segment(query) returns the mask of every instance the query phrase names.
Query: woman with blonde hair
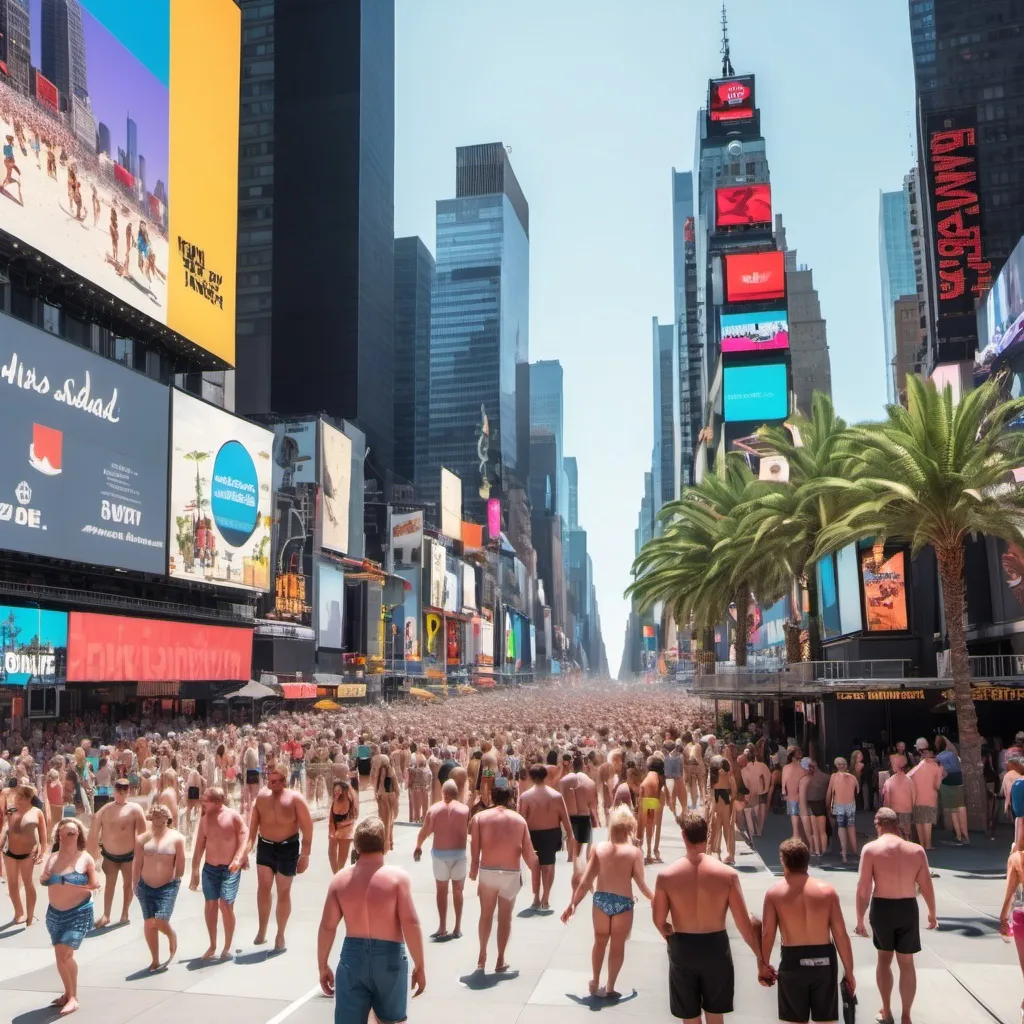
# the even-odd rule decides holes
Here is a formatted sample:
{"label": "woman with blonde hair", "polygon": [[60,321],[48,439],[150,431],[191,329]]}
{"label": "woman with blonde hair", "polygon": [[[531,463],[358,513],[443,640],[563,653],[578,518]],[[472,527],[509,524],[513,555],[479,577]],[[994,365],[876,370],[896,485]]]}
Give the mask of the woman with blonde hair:
{"label": "woman with blonde hair", "polygon": [[397,776],[388,755],[381,753],[377,771],[375,793],[379,815],[385,826],[385,843],[384,852],[390,852],[393,848],[393,826],[399,810],[399,789]]}
{"label": "woman with blonde hair", "polygon": [[[609,839],[593,845],[587,866],[569,905],[562,915],[562,923],[567,923],[596,880],[597,888],[593,896],[593,914],[594,943],[592,951],[592,978],[589,984],[589,995],[613,999],[621,998],[614,986],[624,961],[624,947],[631,930],[634,904],[633,883],[648,900],[653,900],[653,895],[644,878],[644,860],[642,850],[633,844],[637,823],[632,811],[626,804],[620,804],[611,811],[609,822]],[[601,988],[599,979],[607,950],[608,954],[607,983]]]}
{"label": "woman with blonde hair", "polygon": [[93,858],[86,850],[86,830],[78,818],[66,818],[59,821],[54,831],[56,850],[46,858],[39,883],[48,888],[49,904],[46,915],[46,924],[55,952],[57,969],[64,987],[64,993],[52,1002],[62,1017],[78,1010],[77,991],[78,969],[74,956],[86,934],[92,930],[94,922],[92,892],[101,888]]}
{"label": "woman with blonde hair", "polygon": [[358,789],[346,779],[338,778],[333,782],[332,799],[328,817],[328,856],[332,872],[336,873],[346,866],[352,842],[353,830],[359,815]]}
{"label": "woman with blonde hair", "polygon": [[415,755],[409,770],[409,797],[411,821],[420,824],[424,821],[429,804],[430,793],[432,781],[432,774],[427,762],[426,756],[421,752]]}

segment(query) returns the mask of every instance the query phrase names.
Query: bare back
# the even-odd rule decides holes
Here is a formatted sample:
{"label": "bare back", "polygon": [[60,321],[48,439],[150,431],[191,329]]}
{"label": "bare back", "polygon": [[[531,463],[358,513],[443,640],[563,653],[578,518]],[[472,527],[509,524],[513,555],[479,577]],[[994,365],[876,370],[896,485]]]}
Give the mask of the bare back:
{"label": "bare back", "polygon": [[340,871],[330,883],[329,896],[339,904],[348,937],[377,939],[394,942],[404,941],[399,913],[403,882],[408,878],[401,869],[385,866],[379,860],[357,863]]}
{"label": "bare back", "polygon": [[899,899],[916,898],[919,875],[923,869],[927,876],[927,858],[922,848],[914,843],[907,842],[897,835],[888,833],[864,845],[861,856],[861,872],[870,874],[873,885],[873,896],[884,899]]}
{"label": "bare back", "polygon": [[735,870],[703,854],[684,857],[664,869],[658,877],[657,886],[664,891],[668,899],[671,924],[674,931],[686,933],[709,933],[723,931],[732,888],[738,877]]}
{"label": "bare back", "polygon": [[643,855],[641,850],[628,842],[618,843],[604,841],[595,845],[593,856],[597,862],[597,890],[632,898],[632,888],[634,877],[643,880]]}
{"label": "bare back", "polygon": [[767,893],[765,901],[767,918],[769,902],[775,912],[784,946],[799,946],[824,945],[831,942],[831,932],[830,919],[837,896],[833,886],[805,875],[785,879],[775,884]]}

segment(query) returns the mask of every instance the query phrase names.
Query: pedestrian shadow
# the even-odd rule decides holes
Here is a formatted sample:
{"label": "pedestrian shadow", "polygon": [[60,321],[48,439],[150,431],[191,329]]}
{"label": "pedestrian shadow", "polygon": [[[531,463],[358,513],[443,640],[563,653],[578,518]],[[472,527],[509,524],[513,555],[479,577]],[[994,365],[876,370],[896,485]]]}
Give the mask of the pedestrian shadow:
{"label": "pedestrian shadow", "polygon": [[263,964],[269,959],[279,954],[272,948],[268,948],[234,956],[234,963],[244,966]]}
{"label": "pedestrian shadow", "polygon": [[760,869],[755,865],[747,865],[733,864],[732,866],[737,872],[744,873],[757,873]]}
{"label": "pedestrian shadow", "polygon": [[233,962],[230,960],[222,960],[218,957],[207,960],[203,960],[200,956],[186,961],[178,961],[185,963],[186,970],[192,972],[201,971],[212,967],[219,966]]}
{"label": "pedestrian shadow", "polygon": [[161,975],[165,973],[169,970],[169,964],[163,964],[156,970],[151,970],[147,967],[141,969],[125,977],[125,982],[133,982]]}
{"label": "pedestrian shadow", "polygon": [[19,935],[26,931],[26,924],[23,922],[16,922],[13,918],[0,926],[0,939],[8,938]]}
{"label": "pedestrian shadow", "polygon": [[637,989],[632,989],[630,994],[617,997],[613,997],[593,995],[581,996],[571,993],[565,993],[566,997],[578,1005],[588,1008],[592,1012],[597,1012],[636,999],[638,995]]}
{"label": "pedestrian shadow", "polygon": [[59,1019],[60,1012],[60,1008],[50,1005],[33,1010],[27,1011],[11,1018],[11,1024],[43,1024]]}
{"label": "pedestrian shadow", "polygon": [[959,918],[948,918],[939,917],[936,931],[944,933],[954,933],[965,937],[974,938],[999,932],[999,924],[997,920],[981,917]]}
{"label": "pedestrian shadow", "polygon": [[0,187],[0,195],[2,195],[18,205],[24,207],[23,199],[17,198],[5,188]]}
{"label": "pedestrian shadow", "polygon": [[94,927],[87,933],[87,937],[91,938],[96,936],[110,934],[130,926],[130,921],[124,922],[119,921],[115,923],[108,924],[101,928]]}
{"label": "pedestrian shadow", "polygon": [[517,979],[520,973],[518,969],[509,970],[504,972],[487,974],[483,969],[479,969],[470,974],[459,978],[460,984],[473,991],[479,991],[492,989],[505,981]]}

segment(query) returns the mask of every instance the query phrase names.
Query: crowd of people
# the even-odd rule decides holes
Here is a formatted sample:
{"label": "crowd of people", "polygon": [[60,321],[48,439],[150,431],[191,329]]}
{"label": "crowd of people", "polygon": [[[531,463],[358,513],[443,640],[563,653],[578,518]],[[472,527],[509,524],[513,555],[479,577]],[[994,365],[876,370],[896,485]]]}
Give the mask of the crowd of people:
{"label": "crowd of people", "polygon": [[[334,995],[338,1023],[405,1020],[408,991],[426,986],[425,944],[406,872],[392,862],[396,819],[420,825],[412,858],[419,862],[429,842],[438,918],[432,941],[461,938],[466,881],[475,882],[479,909],[477,970],[507,971],[514,908],[526,870],[533,912],[549,914],[556,865],[562,855],[571,872],[572,894],[563,922],[591,895],[593,930],[591,998],[616,1000],[637,894],[651,901],[654,924],[667,940],[671,1013],[685,1021],[715,1022],[732,1010],[734,980],[726,917],[755,955],[760,983],[777,988],[780,1020],[839,1020],[839,1001],[856,999],[853,953],[838,895],[807,868],[836,845],[843,861],[860,859],[854,931],[874,936],[882,1022],[893,1021],[894,964],[898,971],[903,1021],[909,1021],[915,992],[914,955],[921,949],[917,896],[924,897],[930,929],[937,921],[927,854],[941,809],[957,841],[969,841],[956,746],[943,736],[884,747],[888,768],[867,779],[866,743],[823,772],[813,737],[787,737],[776,723],[754,723],[741,734],[713,721],[710,706],[669,691],[553,689],[467,697],[431,705],[353,707],[337,712],[283,713],[255,725],[176,723],[159,733],[149,723],[99,730],[100,722],[76,721],[1,738],[0,777],[4,781],[3,872],[16,923],[34,924],[40,886],[47,892],[46,921],[65,991],[53,1002],[65,1016],[78,1008],[76,951],[89,933],[128,919],[137,900],[153,972],[166,968],[178,951],[172,917],[182,877],[203,894],[209,944],[200,959],[228,960],[234,947],[235,905],[243,870],[256,866],[257,943],[278,952],[286,951],[292,886],[316,853],[332,870],[318,937],[318,968],[323,992]],[[780,847],[783,876],[767,893],[759,918],[751,916],[734,866],[737,842],[756,843],[772,810],[788,815],[792,834]],[[1024,798],[1024,733],[1010,747],[986,754],[996,808],[1016,817],[1015,780]],[[1015,929],[1024,968],[1024,862],[1016,851],[1009,861],[1002,926]],[[858,850],[855,811],[874,807],[876,838]],[[663,828],[682,837],[685,855],[664,867],[661,852]],[[326,851],[313,851],[314,813],[326,817]],[[329,963],[340,923],[346,930],[337,971]],[[770,964],[777,936],[783,943],[777,969]]]}

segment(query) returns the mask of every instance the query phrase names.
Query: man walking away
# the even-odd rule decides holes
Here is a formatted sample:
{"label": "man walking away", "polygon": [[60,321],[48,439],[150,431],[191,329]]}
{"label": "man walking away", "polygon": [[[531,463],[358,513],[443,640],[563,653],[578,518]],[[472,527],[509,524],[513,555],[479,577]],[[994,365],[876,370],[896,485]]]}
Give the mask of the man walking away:
{"label": "man walking away", "polygon": [[943,776],[942,769],[935,760],[933,751],[919,739],[916,744],[921,760],[908,774],[914,786],[915,801],[913,811],[914,824],[919,844],[926,850],[932,849],[932,831],[938,820],[939,793]]}
{"label": "man walking away", "polygon": [[439,924],[437,931],[431,935],[432,940],[447,938],[447,907],[449,882],[452,886],[455,920],[451,939],[461,938],[461,923],[463,907],[463,891],[468,868],[466,849],[469,825],[469,808],[457,800],[458,786],[454,780],[448,778],[442,785],[442,801],[433,805],[428,809],[414,848],[414,861],[420,862],[423,843],[428,836],[433,835],[432,860]]}
{"label": "man walking away", "polygon": [[877,954],[876,983],[883,1001],[878,1024],[893,1024],[891,999],[894,982],[892,963],[894,955],[899,967],[903,1024],[910,1024],[912,1007],[916,991],[916,972],[913,957],[921,950],[917,896],[918,888],[928,908],[928,929],[936,928],[935,897],[926,854],[921,847],[903,840],[898,834],[899,826],[896,814],[891,808],[883,807],[874,815],[878,838],[866,844],[861,852],[860,873],[856,897],[856,934],[867,937],[864,916],[868,912]]}

